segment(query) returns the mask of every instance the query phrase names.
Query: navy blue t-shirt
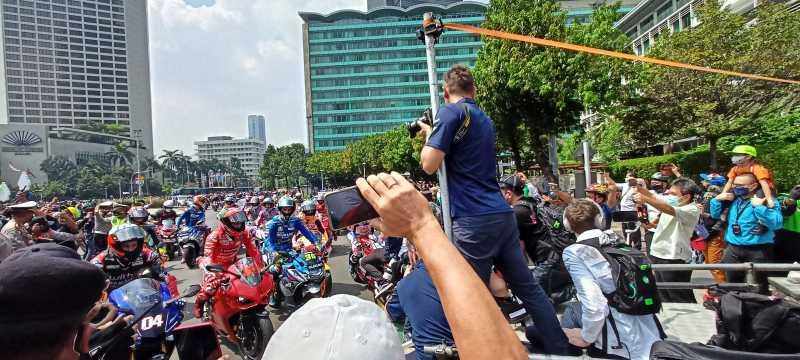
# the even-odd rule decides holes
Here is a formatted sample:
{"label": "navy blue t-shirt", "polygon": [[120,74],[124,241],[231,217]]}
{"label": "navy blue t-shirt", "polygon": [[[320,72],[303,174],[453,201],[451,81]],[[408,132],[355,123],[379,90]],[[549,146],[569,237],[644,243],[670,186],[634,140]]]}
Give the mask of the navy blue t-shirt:
{"label": "navy blue t-shirt", "polygon": [[455,342],[445,315],[439,296],[431,278],[423,263],[419,262],[411,273],[399,282],[394,294],[386,307],[388,313],[391,319],[396,322],[408,319],[412,329],[412,337],[415,347],[416,359],[421,360],[433,359],[433,356],[423,354],[423,346],[433,346],[445,343],[452,346]]}
{"label": "navy blue t-shirt", "polygon": [[[454,104],[449,104],[441,107],[437,115],[437,121],[426,145],[442,151],[446,154],[445,160],[448,180],[448,187],[451,212],[451,217],[472,216],[509,212],[513,211],[502,197],[495,175],[496,165],[495,132],[491,119],[479,108],[472,99],[466,98]],[[458,142],[453,141],[457,131],[463,125],[466,115],[463,104],[467,104],[470,114],[470,123],[465,136]]]}

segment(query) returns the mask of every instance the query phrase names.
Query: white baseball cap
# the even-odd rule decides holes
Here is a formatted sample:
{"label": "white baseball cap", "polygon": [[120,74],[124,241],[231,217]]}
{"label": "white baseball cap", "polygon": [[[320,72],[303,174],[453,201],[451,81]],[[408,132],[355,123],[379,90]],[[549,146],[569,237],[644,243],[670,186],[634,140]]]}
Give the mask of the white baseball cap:
{"label": "white baseball cap", "polygon": [[398,334],[384,312],[375,304],[350,295],[339,294],[328,298],[312,299],[289,317],[271,338],[261,360],[272,360],[293,358],[308,360],[340,360],[349,359],[372,360],[404,360],[404,353]]}

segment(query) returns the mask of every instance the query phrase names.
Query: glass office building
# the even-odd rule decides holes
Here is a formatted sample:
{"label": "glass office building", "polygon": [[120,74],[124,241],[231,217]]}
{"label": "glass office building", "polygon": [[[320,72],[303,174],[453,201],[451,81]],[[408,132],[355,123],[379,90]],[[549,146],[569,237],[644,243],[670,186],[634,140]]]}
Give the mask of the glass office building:
{"label": "glass office building", "polygon": [[[330,14],[302,13],[305,71],[306,111],[310,151],[343,149],[347,144],[370,135],[380,133],[415,119],[430,105],[426,58],[424,44],[416,38],[415,31],[421,26],[422,14],[432,12],[442,17],[445,22],[460,23],[479,26],[484,19],[486,4],[465,1],[449,5],[423,4],[407,8],[383,7],[364,12],[353,10],[338,11]],[[454,64],[474,65],[481,44],[480,38],[463,32],[447,31],[441,38],[437,48],[437,71],[440,76]]]}
{"label": "glass office building", "polygon": [[[432,12],[447,22],[480,26],[485,18],[486,4],[470,1],[437,0],[422,4],[420,0],[368,0],[368,12],[344,10],[325,15],[301,12],[300,16],[303,20],[303,42],[305,70],[306,120],[309,150],[341,150],[349,143],[370,135],[383,132],[416,119],[430,104],[424,43],[417,39],[415,32],[421,25],[422,14]],[[480,37],[461,32],[447,30],[436,48],[438,78],[454,64],[474,65],[481,43]],[[570,22],[587,22],[596,3],[594,0],[559,1],[568,14]],[[638,0],[624,0],[619,11],[625,13],[634,7]],[[403,6],[384,6],[392,4]]]}

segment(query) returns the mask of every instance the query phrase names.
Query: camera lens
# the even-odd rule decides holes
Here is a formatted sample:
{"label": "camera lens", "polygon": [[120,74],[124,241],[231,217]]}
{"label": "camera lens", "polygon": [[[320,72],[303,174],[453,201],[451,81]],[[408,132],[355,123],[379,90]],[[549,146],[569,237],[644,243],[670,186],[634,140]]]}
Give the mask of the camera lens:
{"label": "camera lens", "polygon": [[416,137],[418,133],[421,129],[421,126],[416,122],[418,121],[414,121],[406,126],[409,133],[409,135],[412,139]]}

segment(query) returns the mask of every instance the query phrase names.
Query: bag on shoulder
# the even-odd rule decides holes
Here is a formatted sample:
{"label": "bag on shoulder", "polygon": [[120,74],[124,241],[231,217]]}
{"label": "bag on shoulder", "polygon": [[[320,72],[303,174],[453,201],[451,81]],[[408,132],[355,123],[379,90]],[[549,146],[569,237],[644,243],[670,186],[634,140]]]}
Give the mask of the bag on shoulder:
{"label": "bag on shoulder", "polygon": [[562,222],[563,216],[563,211],[544,205],[536,206],[532,209],[535,213],[538,220],[541,221],[546,228],[548,233],[548,237],[547,241],[552,250],[560,256],[566,248],[576,242],[576,238],[574,234],[566,230]]}
{"label": "bag on shoulder", "polygon": [[619,242],[612,244],[600,245],[598,238],[580,242],[597,248],[609,263],[616,288],[612,294],[605,294],[611,307],[622,313],[633,315],[657,314],[661,309],[661,302],[651,264],[646,254]]}

